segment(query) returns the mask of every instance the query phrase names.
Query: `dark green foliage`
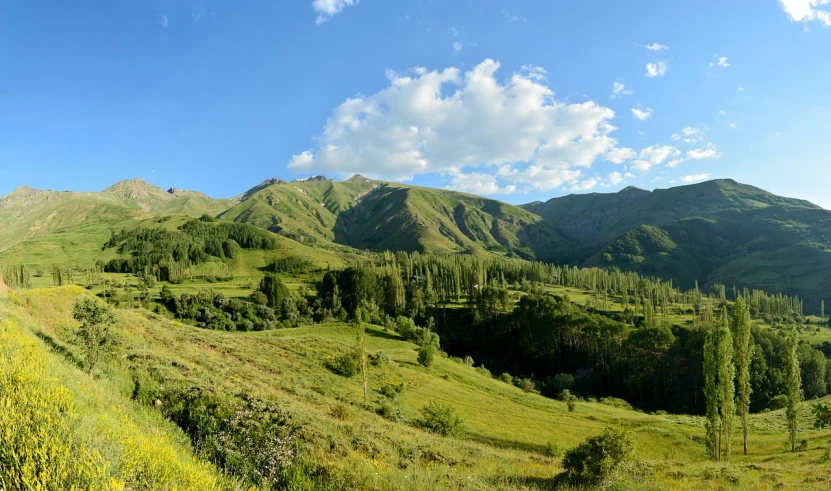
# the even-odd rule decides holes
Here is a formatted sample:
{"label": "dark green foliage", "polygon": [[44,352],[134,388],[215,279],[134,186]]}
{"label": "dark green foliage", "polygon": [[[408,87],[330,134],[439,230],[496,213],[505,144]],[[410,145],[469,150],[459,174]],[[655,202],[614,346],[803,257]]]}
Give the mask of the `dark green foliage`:
{"label": "dark green foliage", "polygon": [[768,402],[767,408],[771,410],[775,410],[782,409],[786,408],[788,404],[788,396],[784,394],[779,394],[770,399]]}
{"label": "dark green foliage", "polygon": [[186,293],[177,298],[162,289],[162,301],[179,319],[193,321],[200,327],[216,330],[237,331],[258,331],[274,329],[280,327],[279,320],[279,313],[266,306],[238,299],[229,299],[218,293],[208,290],[202,290],[195,294]]}
{"label": "dark green foliage", "polygon": [[433,363],[436,353],[436,348],[434,344],[428,342],[420,346],[417,359],[418,363],[425,367],[430,367]]}
{"label": "dark green foliage", "polygon": [[566,471],[558,477],[563,481],[570,484],[580,486],[596,486],[609,483],[614,480],[619,470],[632,459],[635,445],[633,436],[626,429],[615,427],[607,427],[601,435],[589,438],[583,443],[567,452],[563,459],[563,467]]}
{"label": "dark green foliage", "polygon": [[824,429],[828,426],[831,426],[831,404],[824,405],[818,402],[812,409],[812,413],[815,417],[814,428]]}
{"label": "dark green foliage", "polygon": [[75,302],[73,309],[73,318],[81,323],[77,333],[78,342],[84,354],[89,375],[91,375],[97,363],[110,352],[114,339],[110,328],[115,322],[115,317],[111,308],[97,300],[89,297],[83,297]]}
{"label": "dark green foliage", "polygon": [[451,406],[442,404],[434,401],[421,409],[422,417],[419,423],[426,430],[445,436],[458,437],[464,433],[464,426],[462,420]]}
{"label": "dark green foliage", "polygon": [[198,219],[187,222],[177,231],[162,229],[138,228],[114,233],[104,247],[109,248],[117,247],[122,257],[110,261],[104,266],[105,272],[128,273],[142,273],[151,272],[158,280],[177,282],[182,280],[182,268],[207,262],[211,257],[234,259],[241,249],[275,250],[278,246],[277,238],[271,233],[246,224],[228,223],[210,223]]}
{"label": "dark green foliage", "polygon": [[336,374],[349,378],[357,374],[360,368],[360,357],[358,353],[354,352],[348,352],[337,356],[327,364],[328,368]]}
{"label": "dark green foliage", "polygon": [[260,282],[259,287],[259,292],[266,296],[268,308],[276,309],[281,308],[285,300],[290,297],[290,292],[279,277],[273,274],[266,274]]}

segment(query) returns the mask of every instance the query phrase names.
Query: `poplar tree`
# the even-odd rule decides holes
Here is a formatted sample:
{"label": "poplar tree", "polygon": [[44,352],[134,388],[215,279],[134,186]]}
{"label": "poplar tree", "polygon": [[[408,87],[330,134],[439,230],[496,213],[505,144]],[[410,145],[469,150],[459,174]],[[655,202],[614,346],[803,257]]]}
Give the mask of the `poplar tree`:
{"label": "poplar tree", "polygon": [[734,344],[738,394],[738,408],[742,426],[743,444],[743,452],[747,456],[747,443],[748,427],[747,423],[752,390],[750,378],[750,367],[753,345],[751,344],[750,313],[743,299],[739,298],[736,302],[731,324]]}
{"label": "poplar tree", "polygon": [[725,457],[730,455],[730,446],[736,407],[735,406],[735,367],[733,361],[733,346],[732,337],[727,326],[727,315],[726,308],[722,308],[719,323],[717,347],[718,365],[718,379],[720,406],[720,413],[722,424],[722,449],[722,453]]}
{"label": "poplar tree", "polygon": [[801,375],[797,352],[798,342],[798,336],[795,328],[791,327],[787,336],[787,352],[785,380],[785,386],[788,403],[787,402],[786,413],[792,451],[795,451],[796,432],[798,426],[798,422],[797,418],[799,405],[802,400]]}
{"label": "poplar tree", "polygon": [[355,315],[355,322],[357,333],[356,335],[357,349],[360,359],[360,369],[362,378],[364,403],[367,404],[368,394],[367,356],[365,345],[365,331],[362,319],[361,309],[357,308]]}
{"label": "poplar tree", "polygon": [[715,461],[720,461],[719,435],[720,431],[719,398],[719,389],[717,381],[718,371],[717,346],[717,331],[711,327],[706,334],[703,352],[704,391],[706,403],[706,444],[709,457]]}

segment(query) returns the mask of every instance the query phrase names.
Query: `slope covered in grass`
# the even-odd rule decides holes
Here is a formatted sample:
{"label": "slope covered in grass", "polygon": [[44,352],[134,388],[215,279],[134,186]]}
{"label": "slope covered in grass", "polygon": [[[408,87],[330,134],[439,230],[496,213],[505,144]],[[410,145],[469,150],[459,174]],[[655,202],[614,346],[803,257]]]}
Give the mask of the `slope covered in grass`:
{"label": "slope covered in grass", "polygon": [[79,287],[48,292],[29,292],[23,295],[11,294],[12,311],[0,303],[0,407],[4,408],[0,413],[0,489],[208,489],[234,486],[208,464],[195,459],[183,434],[154,411],[136,405],[123,398],[108,379],[96,380],[89,377],[64,357],[49,352],[46,342],[36,336],[27,311],[50,301],[61,303],[82,293]]}
{"label": "slope covered in grass", "polygon": [[[808,440],[808,451],[794,454],[786,451],[780,412],[752,416],[749,456],[733,455],[729,465],[706,462],[703,447],[703,420],[699,417],[650,415],[594,402],[579,401],[574,412],[569,412],[565,403],[525,392],[457,361],[441,357],[428,369],[416,363],[416,346],[376,327],[369,328],[366,344],[370,355],[382,350],[391,360],[391,364],[369,367],[369,403],[363,403],[360,377],[345,378],[327,369],[328,363],[355,346],[355,328],[341,323],[256,333],[232,333],[209,331],[176,323],[146,311],[119,311],[119,348],[102,373],[114,392],[133,393],[139,380],[137,402],[149,397],[168,401],[167,390],[198,387],[229,398],[255,398],[279,407],[296,427],[304,448],[296,465],[302,471],[306,484],[329,489],[548,489],[561,468],[559,458],[546,455],[546,449],[569,449],[612,422],[629,428],[635,433],[637,462],[627,472],[620,489],[721,489],[725,487],[824,489],[827,471],[821,462],[831,431],[803,431],[800,437]],[[13,308],[21,320],[69,359],[79,356],[71,338],[70,307],[80,290],[66,288],[22,293]],[[421,408],[432,401],[452,406],[464,422],[465,432],[461,438],[440,437],[418,428]],[[394,404],[401,417],[384,418],[376,413],[385,386],[403,386]],[[807,405],[803,405],[803,429],[810,422]],[[167,402],[161,408],[145,410],[165,413]]]}

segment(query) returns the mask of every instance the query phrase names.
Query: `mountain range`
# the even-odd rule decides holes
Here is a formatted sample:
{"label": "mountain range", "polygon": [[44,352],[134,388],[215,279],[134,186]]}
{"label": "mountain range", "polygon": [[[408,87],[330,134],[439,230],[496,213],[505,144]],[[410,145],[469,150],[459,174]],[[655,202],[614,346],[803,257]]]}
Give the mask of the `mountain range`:
{"label": "mountain range", "polygon": [[[393,251],[486,254],[585,266],[615,267],[674,280],[677,286],[691,287],[697,280],[703,288],[714,283],[795,294],[818,301],[831,286],[831,213],[807,201],[777,196],[761,189],[726,179],[651,191],[630,187],[616,193],[571,195],[519,206],[468,194],[367,179],[358,175],[341,182],[318,176],[293,182],[270,178],[233,199],[213,199],[201,193],[176,189],[164,190],[138,179],[120,182],[99,193],[44,191],[24,186],[0,198],[0,260],[46,261],[57,248],[71,261],[75,247],[95,255],[112,230],[153,222],[160,216],[209,214],[219,219],[256,225],[313,248],[346,251]],[[26,256],[27,249],[39,251],[37,256]],[[39,242],[42,247],[34,249],[27,246]]]}

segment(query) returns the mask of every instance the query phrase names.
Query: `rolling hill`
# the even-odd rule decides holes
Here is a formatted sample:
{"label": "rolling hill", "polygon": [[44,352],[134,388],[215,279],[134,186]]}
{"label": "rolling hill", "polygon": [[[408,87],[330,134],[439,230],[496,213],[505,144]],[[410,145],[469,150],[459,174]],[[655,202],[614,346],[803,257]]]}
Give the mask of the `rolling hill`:
{"label": "rolling hill", "polygon": [[239,204],[219,215],[223,219],[253,224],[305,243],[320,244],[334,243],[378,252],[386,250],[449,253],[491,253],[531,259],[550,260],[571,255],[573,246],[554,225],[544,222],[540,217],[521,208],[494,200],[452,191],[425,188],[380,181],[372,181],[357,175],[346,181],[337,182],[320,177],[307,180],[290,182],[270,180],[241,195]]}

